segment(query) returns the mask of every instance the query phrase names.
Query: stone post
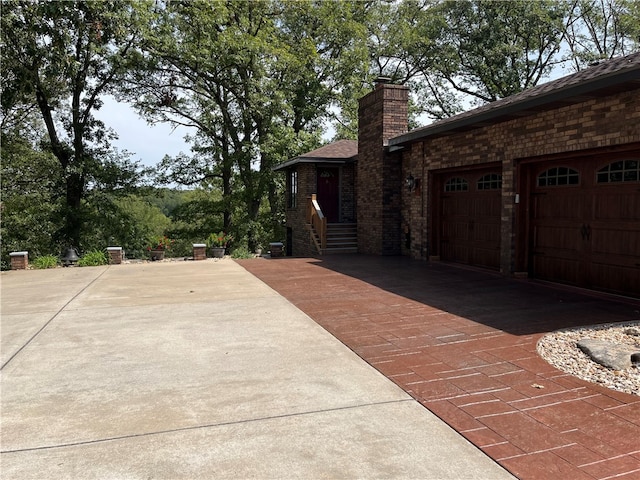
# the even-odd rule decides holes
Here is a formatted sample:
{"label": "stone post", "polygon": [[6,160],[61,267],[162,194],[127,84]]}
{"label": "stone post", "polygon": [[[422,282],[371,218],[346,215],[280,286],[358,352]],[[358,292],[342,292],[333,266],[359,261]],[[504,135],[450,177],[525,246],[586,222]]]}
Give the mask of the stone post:
{"label": "stone post", "polygon": [[275,258],[282,257],[283,255],[283,243],[281,242],[273,242],[269,244],[270,248],[270,254],[271,258]]}
{"label": "stone post", "polygon": [[107,247],[107,250],[109,258],[109,263],[110,265],[121,264],[122,262],[122,247]]}
{"label": "stone post", "polygon": [[10,252],[11,265],[11,269],[14,270],[26,269],[28,266],[28,251],[24,251],[20,252]]}
{"label": "stone post", "polygon": [[194,261],[205,260],[206,258],[206,244],[193,244],[193,255]]}

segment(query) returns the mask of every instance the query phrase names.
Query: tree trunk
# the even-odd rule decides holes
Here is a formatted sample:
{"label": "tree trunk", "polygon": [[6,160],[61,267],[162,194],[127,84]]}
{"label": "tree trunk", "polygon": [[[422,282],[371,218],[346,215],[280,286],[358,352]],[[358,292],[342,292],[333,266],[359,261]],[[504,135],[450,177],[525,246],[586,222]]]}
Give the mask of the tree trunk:
{"label": "tree trunk", "polygon": [[81,175],[76,173],[72,173],[66,177],[66,204],[67,210],[66,214],[64,238],[69,246],[80,247],[82,224],[81,202],[83,195],[84,185],[84,181]]}

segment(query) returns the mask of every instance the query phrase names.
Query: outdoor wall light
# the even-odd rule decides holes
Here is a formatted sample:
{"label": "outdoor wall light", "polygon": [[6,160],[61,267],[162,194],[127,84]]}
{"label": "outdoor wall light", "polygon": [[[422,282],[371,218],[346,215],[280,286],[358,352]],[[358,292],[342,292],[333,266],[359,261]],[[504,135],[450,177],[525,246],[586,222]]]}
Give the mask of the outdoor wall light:
{"label": "outdoor wall light", "polygon": [[405,184],[409,192],[411,192],[414,190],[416,182],[414,177],[413,177],[410,172],[405,181]]}

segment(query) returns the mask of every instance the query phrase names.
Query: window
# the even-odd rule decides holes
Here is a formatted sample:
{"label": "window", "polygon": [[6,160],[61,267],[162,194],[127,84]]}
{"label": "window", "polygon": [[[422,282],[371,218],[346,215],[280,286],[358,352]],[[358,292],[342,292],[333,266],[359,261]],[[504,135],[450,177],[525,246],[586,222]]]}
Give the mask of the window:
{"label": "window", "polygon": [[489,174],[485,175],[478,180],[477,185],[477,190],[497,190],[502,188],[502,176],[499,174],[492,173],[494,174]]}
{"label": "window", "polygon": [[622,161],[614,162],[597,171],[597,183],[626,182],[640,181],[640,160],[624,160]]}
{"label": "window", "polygon": [[579,175],[578,171],[565,167],[554,167],[540,174],[537,179],[537,186],[540,187],[575,185],[579,184]]}
{"label": "window", "polygon": [[452,178],[445,183],[445,189],[444,187],[445,192],[466,191],[469,189],[467,180],[459,177],[454,177],[456,178]]}
{"label": "window", "polygon": [[288,208],[296,208],[297,204],[298,182],[298,174],[296,170],[291,170],[287,178],[288,202]]}

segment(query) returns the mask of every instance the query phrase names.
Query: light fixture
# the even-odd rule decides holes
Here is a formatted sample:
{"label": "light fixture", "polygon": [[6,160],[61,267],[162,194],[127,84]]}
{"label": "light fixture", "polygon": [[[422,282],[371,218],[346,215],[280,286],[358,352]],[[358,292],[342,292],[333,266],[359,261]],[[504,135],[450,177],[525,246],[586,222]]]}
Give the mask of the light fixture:
{"label": "light fixture", "polygon": [[414,178],[410,172],[405,181],[405,184],[409,192],[411,192],[414,190],[416,182],[415,178]]}

